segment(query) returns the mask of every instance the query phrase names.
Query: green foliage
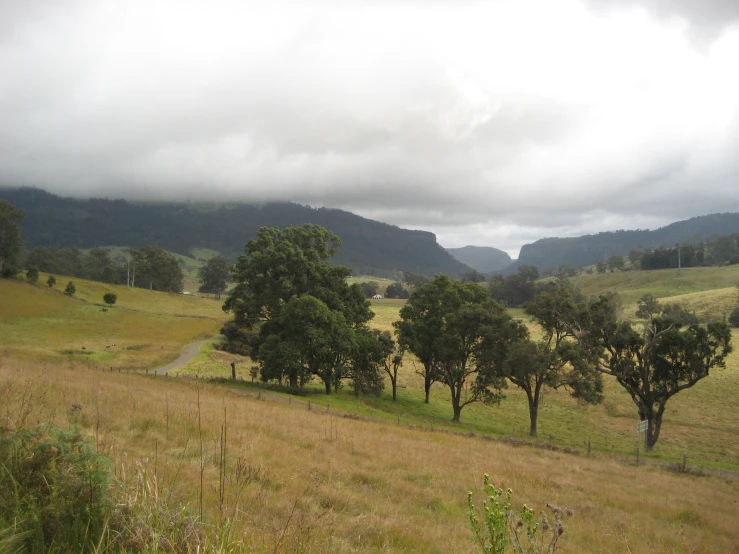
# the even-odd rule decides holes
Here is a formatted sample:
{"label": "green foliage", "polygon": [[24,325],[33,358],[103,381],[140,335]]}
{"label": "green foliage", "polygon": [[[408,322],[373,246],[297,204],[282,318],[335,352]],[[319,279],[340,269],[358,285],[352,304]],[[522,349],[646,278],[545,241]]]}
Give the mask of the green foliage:
{"label": "green foliage", "polygon": [[621,270],[621,271],[625,269],[625,258],[622,256],[611,256],[606,262],[608,269],[612,272],[616,270]]}
{"label": "green foliage", "polygon": [[112,305],[116,303],[117,299],[117,295],[113,293],[105,293],[103,297],[103,301],[107,304],[112,307]]}
{"label": "green foliage", "polygon": [[486,280],[485,276],[477,270],[473,269],[472,271],[461,274],[460,277],[461,282],[470,282],[474,283],[483,282]]}
{"label": "green foliage", "polygon": [[46,283],[49,288],[53,288],[56,284],[57,281],[54,275],[49,275],[49,276]]}
{"label": "green foliage", "polygon": [[9,277],[15,275],[18,271],[17,263],[23,247],[23,242],[20,225],[25,216],[25,211],[17,207],[5,200],[0,199],[0,276],[5,277]]}
{"label": "green foliage", "polygon": [[539,404],[545,387],[556,389],[563,388],[570,391],[572,396],[586,402],[596,404],[602,401],[603,384],[599,372],[594,369],[587,354],[578,340],[577,331],[587,324],[587,310],[584,298],[567,279],[561,279],[541,286],[533,300],[525,305],[525,310],[541,328],[542,338],[539,342],[530,341],[527,331],[510,351],[501,366],[503,375],[526,392],[529,406],[530,426],[530,436],[536,436]]}
{"label": "green foliage", "polygon": [[685,327],[682,322],[659,316],[662,307],[652,295],[646,295],[639,300],[636,315],[644,320],[640,325],[627,321],[620,321],[614,295],[602,295],[590,305],[590,323],[581,336],[594,350],[594,363],[601,372],[613,376],[630,395],[638,409],[641,421],[649,421],[646,447],[649,451],[658,440],[666,403],[672,396],[694,385],[700,380],[708,376],[711,368],[724,366],[725,360],[731,350],[731,332],[726,323],[710,323],[705,326],[695,324]]}
{"label": "green foliage", "polygon": [[465,405],[482,400],[493,402],[500,399],[499,389],[505,382],[491,369],[507,346],[523,328],[513,323],[500,304],[490,299],[488,290],[473,283],[460,283],[440,274],[432,281],[415,290],[406,304],[400,311],[401,320],[393,324],[398,329],[399,343],[415,355],[423,366],[419,373],[424,379],[426,398],[428,404],[431,383],[442,381],[451,391],[454,421],[459,421],[461,410]]}
{"label": "green foliage", "polygon": [[366,298],[370,298],[377,294],[378,289],[379,285],[376,281],[371,281],[367,282],[363,282],[359,284]]}
{"label": "green foliage", "polygon": [[737,328],[739,328],[739,305],[732,310],[732,311],[728,317],[728,321],[731,326]]}
{"label": "green foliage", "polygon": [[50,551],[93,552],[102,539],[112,508],[108,493],[111,480],[110,463],[107,458],[96,453],[87,440],[74,429],[64,431],[48,426],[41,426],[36,428],[17,431],[0,442],[0,529],[13,528],[17,548],[24,552],[37,553]]}
{"label": "green foliage", "polygon": [[[352,376],[354,383],[366,383],[359,388],[367,390],[376,388],[377,378],[364,374],[360,377],[359,354],[367,354],[356,346],[366,331],[363,326],[373,316],[361,287],[357,284],[348,285],[346,279],[351,272],[348,268],[332,265],[328,259],[337,252],[340,242],[337,236],[316,225],[307,224],[301,227],[261,228],[256,239],[247,242],[245,255],[241,256],[234,270],[237,285],[222,309],[234,313],[234,319],[223,327],[222,331],[227,340],[224,348],[233,351],[247,352],[260,363],[264,380],[288,380],[291,387],[302,386],[313,376],[319,377],[325,385],[327,394],[338,388],[342,379]],[[379,371],[374,362],[375,374]]]}
{"label": "green foliage", "polygon": [[231,263],[224,255],[217,255],[210,258],[203,266],[198,269],[198,277],[201,284],[199,292],[211,293],[215,294],[217,298],[226,290],[232,267]]}
{"label": "green foliage", "polygon": [[429,282],[431,280],[424,275],[417,274],[410,272],[405,271],[403,275],[403,282],[408,283],[411,287],[415,288],[420,287]]}
{"label": "green foliage", "polygon": [[68,296],[74,296],[76,292],[76,288],[73,282],[69,281],[65,288],[64,294]]}
{"label": "green foliage", "polygon": [[401,282],[395,282],[386,287],[385,298],[391,298],[406,299],[410,297],[410,294],[406,288],[404,288]]}
{"label": "green foliage", "polygon": [[35,285],[38,281],[39,277],[39,269],[35,266],[30,266],[26,272],[26,278],[28,282]]}
{"label": "green foliage", "polygon": [[490,280],[488,285],[492,298],[511,307],[519,307],[533,299],[536,289],[534,282],[539,278],[539,273],[536,267],[526,265],[518,266],[517,273],[505,277],[498,275],[494,275]]}
{"label": "green foliage", "polygon": [[154,246],[146,246],[138,250],[130,249],[134,274],[134,284],[144,288],[168,292],[179,292],[183,291],[184,275],[181,263],[177,258],[160,247]]}
{"label": "green foliage", "polygon": [[483,505],[481,522],[473,500],[473,492],[468,492],[468,515],[473,535],[473,539],[483,554],[503,554],[508,551],[517,554],[550,554],[557,551],[559,539],[564,532],[563,519],[565,515],[572,516],[574,512],[568,508],[562,509],[551,504],[546,504],[552,515],[552,523],[542,511],[539,521],[535,521],[534,511],[524,504],[519,512],[511,508],[511,504],[513,492],[510,488],[505,491],[494,486],[490,481],[489,475],[484,474],[484,490],[486,497]]}

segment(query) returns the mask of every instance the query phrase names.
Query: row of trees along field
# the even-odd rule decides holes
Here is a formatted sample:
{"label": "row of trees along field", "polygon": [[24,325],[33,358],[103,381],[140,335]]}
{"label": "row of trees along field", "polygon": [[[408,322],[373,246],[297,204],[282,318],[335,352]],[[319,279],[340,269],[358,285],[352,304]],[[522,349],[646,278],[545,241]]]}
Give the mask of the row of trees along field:
{"label": "row of trees along field", "polygon": [[38,246],[29,252],[26,256],[24,264],[26,268],[35,267],[44,272],[72,276],[97,281],[131,286],[169,292],[181,292],[183,288],[184,274],[180,261],[174,256],[157,246],[147,246],[140,249],[127,249],[125,254],[119,259],[113,259],[107,248],[95,248],[85,252],[76,249]]}
{"label": "row of trees along field", "polygon": [[[379,393],[384,387],[383,373],[389,375],[395,400],[398,371],[407,351],[418,359],[428,401],[433,383],[441,383],[450,389],[454,421],[459,421],[463,407],[474,402],[499,403],[508,383],[525,390],[529,405],[531,435],[536,435],[539,404],[544,388],[565,389],[583,402],[598,403],[603,399],[603,375],[613,377],[631,395],[641,419],[648,422],[647,446],[650,450],[658,440],[666,403],[671,397],[707,376],[712,368],[722,366],[731,349],[731,333],[726,323],[686,324],[679,310],[665,309],[651,295],[639,301],[638,322],[621,320],[618,296],[610,294],[587,300],[566,278],[534,286],[533,300],[524,304],[526,312],[540,329],[535,340],[525,324],[511,317],[502,304],[491,296],[490,288],[440,275],[414,289],[395,324],[396,335],[370,330],[368,324],[373,316],[360,284],[347,285],[348,268],[332,265],[328,260],[340,246],[340,238],[317,225],[261,229],[255,239],[249,241],[233,272],[238,283],[223,307],[235,317],[223,327],[224,349],[251,356],[259,365],[262,380],[300,388],[315,376],[322,381],[328,395],[347,380],[355,393]],[[533,283],[534,275],[523,270],[522,280]]]}
{"label": "row of trees along field", "polygon": [[613,256],[595,264],[595,270],[599,273],[618,271],[629,269],[653,270],[662,269],[728,265],[739,264],[739,232],[692,242],[680,243],[673,246],[663,246],[658,248],[636,249],[630,251],[627,257],[621,256]]}

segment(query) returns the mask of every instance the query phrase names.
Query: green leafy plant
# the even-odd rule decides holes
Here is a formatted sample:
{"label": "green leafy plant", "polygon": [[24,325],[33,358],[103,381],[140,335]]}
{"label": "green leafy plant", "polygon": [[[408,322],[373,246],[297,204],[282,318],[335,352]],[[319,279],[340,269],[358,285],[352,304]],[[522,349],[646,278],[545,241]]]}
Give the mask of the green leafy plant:
{"label": "green leafy plant", "polygon": [[112,305],[116,303],[117,299],[117,295],[113,293],[105,293],[103,297],[104,302],[110,306],[111,307],[113,306]]}
{"label": "green leafy plant", "polygon": [[0,529],[12,529],[14,547],[29,553],[55,551],[91,552],[106,532],[111,506],[108,492],[111,481],[110,460],[94,451],[89,441],[74,429],[62,430],[46,425],[19,430],[0,441]]}
{"label": "green leafy plant", "polygon": [[483,503],[481,521],[473,501],[473,492],[468,492],[469,519],[475,542],[483,554],[502,554],[509,552],[520,554],[550,554],[556,552],[559,539],[564,532],[563,519],[565,515],[570,516],[574,514],[570,508],[563,509],[550,503],[545,506],[550,510],[552,522],[543,511],[537,522],[533,510],[524,504],[519,512],[511,508],[513,491],[509,488],[505,492],[491,483],[489,475],[484,475],[484,490],[487,498]]}

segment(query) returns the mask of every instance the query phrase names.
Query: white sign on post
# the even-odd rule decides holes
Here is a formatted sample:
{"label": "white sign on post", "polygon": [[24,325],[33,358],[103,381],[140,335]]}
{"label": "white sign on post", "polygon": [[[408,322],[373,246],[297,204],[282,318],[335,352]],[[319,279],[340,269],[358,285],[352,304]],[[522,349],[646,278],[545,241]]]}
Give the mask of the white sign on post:
{"label": "white sign on post", "polygon": [[648,429],[648,420],[644,420],[637,423],[637,432],[639,433],[643,433],[647,431]]}

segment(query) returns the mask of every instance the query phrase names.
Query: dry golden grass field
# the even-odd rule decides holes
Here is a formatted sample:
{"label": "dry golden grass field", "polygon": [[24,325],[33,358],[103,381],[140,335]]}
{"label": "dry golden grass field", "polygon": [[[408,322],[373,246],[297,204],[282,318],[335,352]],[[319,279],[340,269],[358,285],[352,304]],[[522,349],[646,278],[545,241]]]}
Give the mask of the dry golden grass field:
{"label": "dry golden grass field", "polygon": [[[479,491],[484,472],[498,485],[514,489],[514,505],[527,504],[539,511],[548,501],[575,509],[560,543],[562,552],[688,553],[739,552],[739,481],[735,474],[713,470],[739,470],[739,355],[734,351],[726,367],[670,401],[657,451],[638,466],[634,461],[636,411],[627,396],[609,381],[604,405],[582,408],[562,393],[548,393],[541,413],[539,446],[482,435],[524,435],[528,419],[522,396],[511,388],[501,407],[471,406],[462,411],[462,425],[452,426],[448,394],[436,384],[430,405],[423,404],[411,359],[404,366],[397,404],[385,396],[355,398],[347,392],[328,398],[317,393],[286,403],[285,396],[255,388],[249,384],[146,376],[143,371],[174,358],[183,345],[215,335],[226,317],[216,301],[73,280],[78,290],[76,299],[60,294],[69,279],[60,279],[55,290],[0,279],[0,426],[11,429],[49,421],[57,426],[76,425],[113,461],[121,483],[138,484],[141,494],[198,512],[202,508],[207,532],[220,536],[221,552],[383,552],[474,553],[465,507],[467,490]],[[181,374],[227,377],[230,355],[206,348]],[[390,329],[402,302],[387,300],[372,303],[377,328]],[[687,454],[689,467],[703,466],[704,472],[670,472],[660,462],[681,460]],[[102,294],[109,291],[118,294],[116,306],[102,313]],[[248,360],[240,360],[239,375],[248,380]],[[101,366],[137,370],[132,372],[100,371]],[[583,445],[590,437],[594,451],[588,456]],[[218,466],[225,449],[224,479]],[[545,448],[550,433],[556,449]]]}

